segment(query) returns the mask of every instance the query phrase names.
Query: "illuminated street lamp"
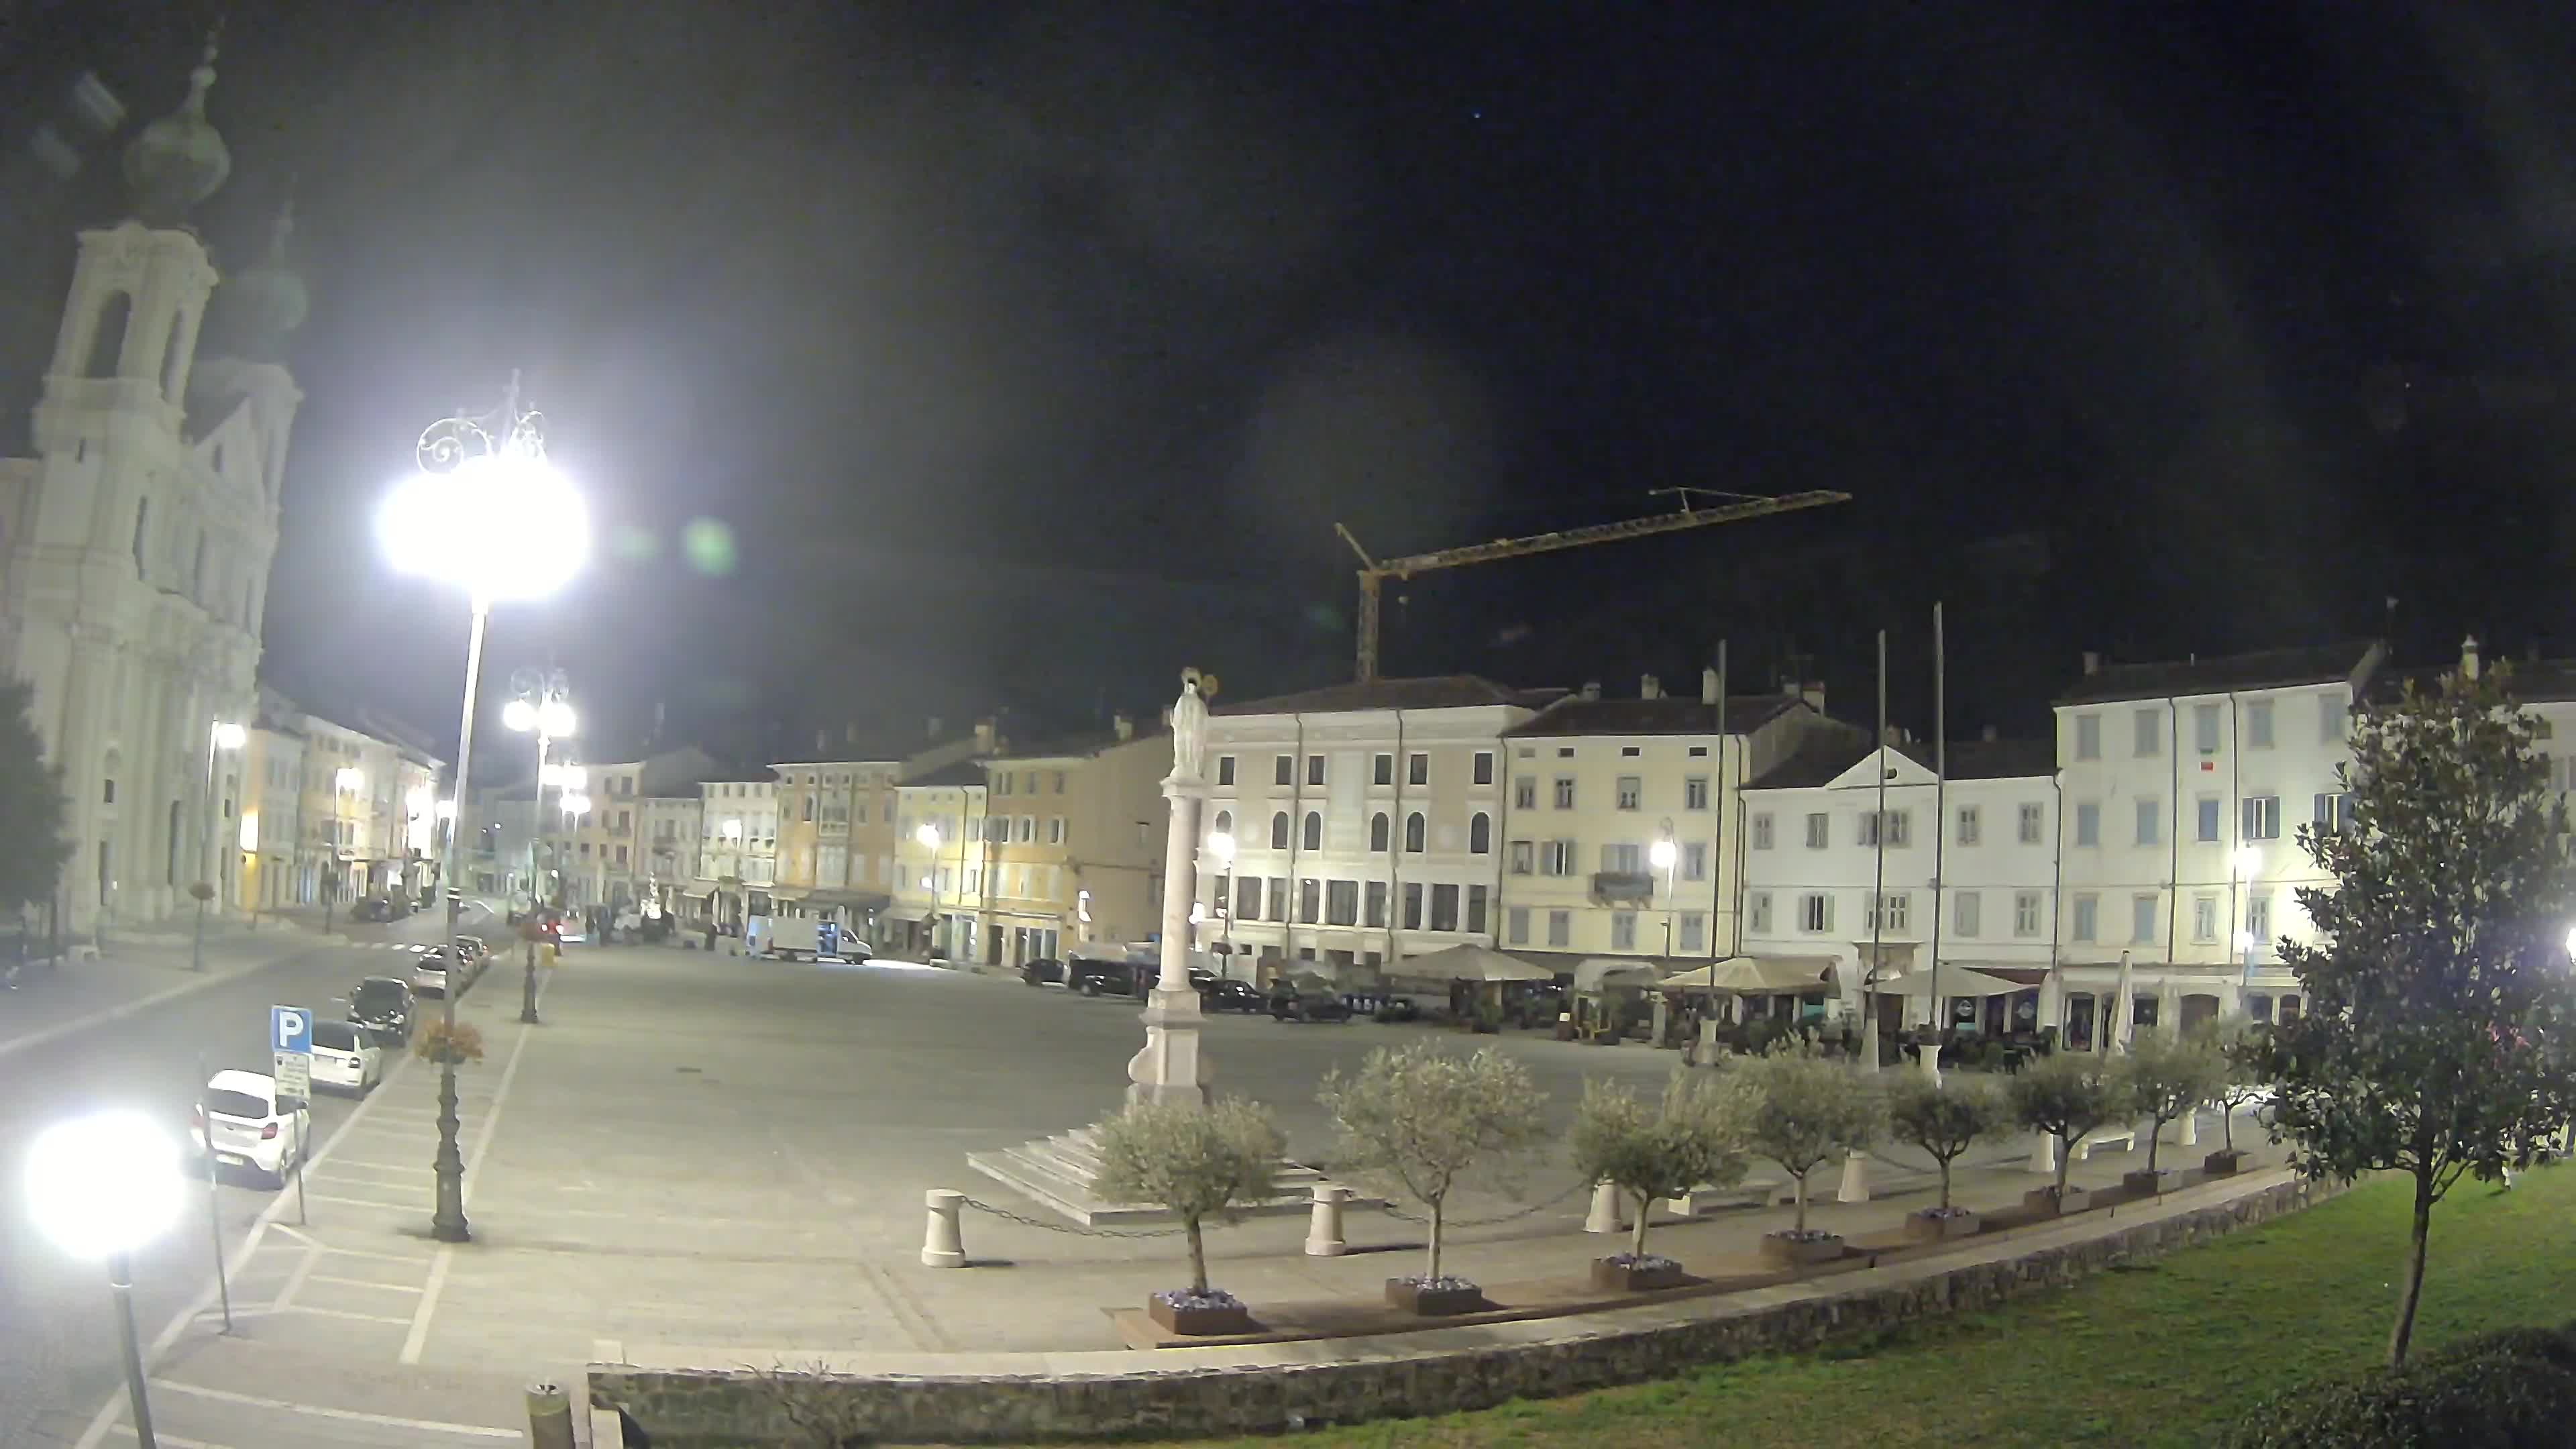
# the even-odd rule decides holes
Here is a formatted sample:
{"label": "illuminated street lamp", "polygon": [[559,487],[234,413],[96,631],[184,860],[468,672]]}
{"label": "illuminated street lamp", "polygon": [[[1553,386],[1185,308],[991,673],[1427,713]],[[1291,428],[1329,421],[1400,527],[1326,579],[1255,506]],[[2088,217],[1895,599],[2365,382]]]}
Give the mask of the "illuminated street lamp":
{"label": "illuminated street lamp", "polygon": [[1665,876],[1664,945],[1662,956],[1668,960],[1672,956],[1673,920],[1675,897],[1672,875],[1679,855],[1673,838],[1674,826],[1670,817],[1660,821],[1659,836],[1649,847],[1648,858],[1653,869]]}
{"label": "illuminated street lamp", "polygon": [[36,1139],[27,1156],[26,1187],[31,1217],[47,1237],[71,1257],[105,1260],[115,1306],[135,1434],[141,1449],[156,1449],[145,1374],[133,1311],[129,1254],[168,1228],[181,1208],[182,1180],[176,1145],[150,1118],[136,1111],[107,1111],[55,1124]]}
{"label": "illuminated street lamp", "polygon": [[1226,901],[1221,918],[1222,953],[1228,957],[1227,968],[1231,975],[1231,924],[1235,911],[1233,873],[1239,843],[1230,831],[1221,830],[1212,833],[1207,840],[1207,849],[1223,871],[1226,884]]}
{"label": "illuminated street lamp", "polygon": [[[469,630],[454,796],[466,799],[485,623],[494,602],[541,599],[567,584],[587,557],[590,533],[586,508],[568,481],[546,459],[539,414],[521,411],[516,373],[499,411],[485,418],[451,417],[425,429],[415,450],[419,471],[393,488],[378,512],[379,542],[395,570],[452,583],[465,592],[469,606]],[[450,1244],[471,1239],[464,1208],[453,1052],[441,1054],[433,1238]],[[451,832],[447,848],[446,938],[453,948],[460,902],[461,832]],[[446,1031],[454,1032],[456,992],[442,996],[442,1016]]]}
{"label": "illuminated street lamp", "polygon": [[220,852],[215,831],[217,754],[241,751],[247,742],[247,731],[238,723],[215,721],[209,727],[203,806],[205,835],[200,877],[189,889],[197,904],[192,950],[192,971],[203,971],[202,940],[207,905],[216,892],[214,863]]}

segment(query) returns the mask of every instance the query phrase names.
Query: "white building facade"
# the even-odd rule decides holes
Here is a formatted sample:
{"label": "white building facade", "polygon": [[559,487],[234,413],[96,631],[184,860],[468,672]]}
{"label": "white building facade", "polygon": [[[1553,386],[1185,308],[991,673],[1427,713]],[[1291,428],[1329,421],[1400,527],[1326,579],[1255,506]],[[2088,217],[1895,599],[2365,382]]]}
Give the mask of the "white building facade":
{"label": "white building facade", "polygon": [[747,916],[768,914],[770,888],[774,885],[777,842],[777,782],[774,772],[764,770],[702,781],[698,873],[691,894],[708,902],[703,914],[725,929],[738,932]]}

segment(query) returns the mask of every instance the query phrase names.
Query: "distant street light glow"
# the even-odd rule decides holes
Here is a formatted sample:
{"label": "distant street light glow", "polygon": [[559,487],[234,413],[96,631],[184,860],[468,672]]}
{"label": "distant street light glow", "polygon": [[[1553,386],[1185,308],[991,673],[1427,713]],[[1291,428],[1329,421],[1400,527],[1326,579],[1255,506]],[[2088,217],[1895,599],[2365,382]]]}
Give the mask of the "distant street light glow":
{"label": "distant street light glow", "polygon": [[1671,868],[1677,857],[1677,850],[1674,842],[1668,839],[1658,839],[1649,847],[1649,860],[1655,870],[1666,870]]}
{"label": "distant street light glow", "polygon": [[241,724],[229,722],[218,722],[212,728],[212,739],[216,748],[228,751],[239,750],[246,744],[247,732]]}
{"label": "distant street light glow", "polygon": [[538,717],[536,707],[527,700],[514,698],[505,705],[502,715],[502,721],[505,727],[515,732],[525,732],[535,725]]}
{"label": "distant street light glow", "polygon": [[354,793],[363,790],[364,778],[362,771],[355,767],[341,767],[335,773],[335,787],[341,791]]}
{"label": "distant street light glow", "polygon": [[1218,831],[1209,836],[1207,844],[1210,853],[1219,863],[1230,867],[1236,856],[1238,842],[1230,832]]}
{"label": "distant street light glow", "polygon": [[916,828],[915,838],[918,843],[926,848],[934,850],[939,849],[941,842],[941,835],[936,826],[925,823]]}

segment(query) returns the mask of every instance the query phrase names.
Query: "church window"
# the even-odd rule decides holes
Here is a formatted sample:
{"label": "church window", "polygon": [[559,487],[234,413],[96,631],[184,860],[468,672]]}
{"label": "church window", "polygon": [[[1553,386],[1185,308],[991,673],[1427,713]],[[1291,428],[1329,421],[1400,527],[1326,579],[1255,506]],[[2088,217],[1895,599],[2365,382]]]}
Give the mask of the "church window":
{"label": "church window", "polygon": [[126,293],[120,292],[111,295],[102,307],[95,328],[85,374],[89,378],[107,378],[115,376],[129,321],[132,301]]}

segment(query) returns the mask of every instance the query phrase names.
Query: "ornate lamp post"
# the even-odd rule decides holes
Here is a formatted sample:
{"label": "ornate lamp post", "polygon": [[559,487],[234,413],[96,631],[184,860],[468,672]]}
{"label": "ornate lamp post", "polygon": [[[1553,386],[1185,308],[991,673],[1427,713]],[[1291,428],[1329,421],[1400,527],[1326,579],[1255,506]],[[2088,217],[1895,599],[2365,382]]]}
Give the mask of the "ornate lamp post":
{"label": "ornate lamp post", "polygon": [[[515,372],[500,409],[483,417],[450,417],[428,427],[417,445],[418,472],[392,490],[378,513],[379,541],[396,570],[446,581],[463,588],[469,602],[469,631],[454,797],[466,801],[482,648],[488,612],[495,601],[541,598],[561,587],[581,565],[589,544],[588,518],[580,497],[545,458],[541,416],[521,409]],[[462,1199],[463,1174],[453,1053],[441,1054],[433,1238],[454,1244],[471,1238]],[[461,831],[450,831],[444,874],[451,883],[462,879]],[[460,892],[450,890],[445,904],[449,942],[456,936]],[[455,990],[442,997],[442,1020],[451,1036],[455,1025]]]}
{"label": "ornate lamp post", "polygon": [[56,1124],[39,1136],[28,1153],[26,1183],[30,1215],[49,1239],[73,1257],[105,1260],[115,1305],[135,1437],[142,1449],[156,1445],[142,1355],[133,1313],[130,1253],[164,1231],[181,1211],[182,1179],[176,1146],[150,1118],[136,1112],[108,1111]]}

